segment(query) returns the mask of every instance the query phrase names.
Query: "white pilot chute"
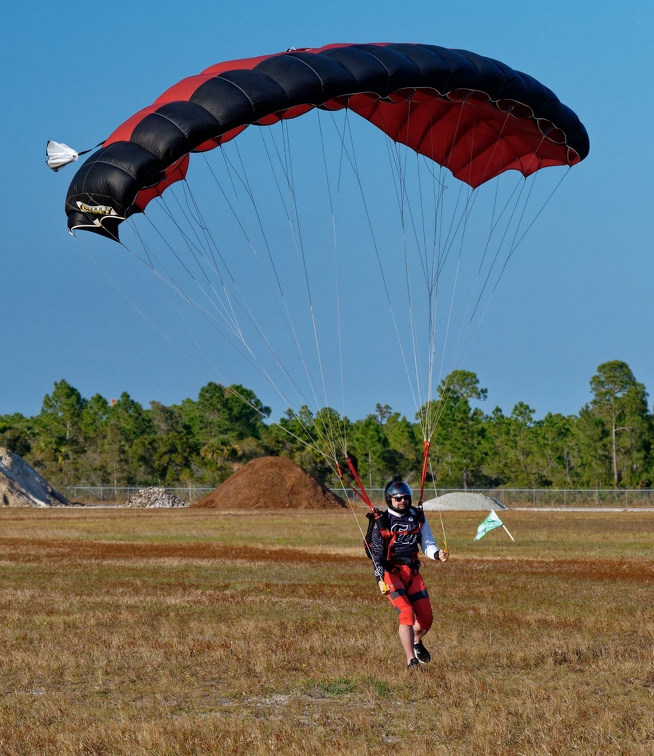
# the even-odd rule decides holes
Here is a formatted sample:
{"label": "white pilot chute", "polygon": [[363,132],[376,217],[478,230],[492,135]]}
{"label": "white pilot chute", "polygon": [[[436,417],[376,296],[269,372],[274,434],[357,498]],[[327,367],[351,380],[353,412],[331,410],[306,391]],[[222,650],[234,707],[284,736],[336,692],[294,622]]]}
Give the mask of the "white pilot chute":
{"label": "white pilot chute", "polygon": [[50,140],[46,144],[47,166],[56,172],[66,165],[77,160],[80,153],[71,148],[65,144]]}

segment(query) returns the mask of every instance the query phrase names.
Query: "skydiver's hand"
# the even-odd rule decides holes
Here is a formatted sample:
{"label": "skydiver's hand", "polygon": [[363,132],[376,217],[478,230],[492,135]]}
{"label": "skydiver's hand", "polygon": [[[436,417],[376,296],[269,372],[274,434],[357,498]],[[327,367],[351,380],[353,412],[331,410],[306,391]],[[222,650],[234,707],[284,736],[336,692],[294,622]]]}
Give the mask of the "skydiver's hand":
{"label": "skydiver's hand", "polygon": [[386,584],[383,579],[378,580],[378,585],[382,594],[384,594],[384,595],[388,593],[390,589],[389,588]]}
{"label": "skydiver's hand", "polygon": [[442,562],[446,562],[449,558],[449,553],[446,551],[442,549],[441,548],[438,552],[438,559]]}

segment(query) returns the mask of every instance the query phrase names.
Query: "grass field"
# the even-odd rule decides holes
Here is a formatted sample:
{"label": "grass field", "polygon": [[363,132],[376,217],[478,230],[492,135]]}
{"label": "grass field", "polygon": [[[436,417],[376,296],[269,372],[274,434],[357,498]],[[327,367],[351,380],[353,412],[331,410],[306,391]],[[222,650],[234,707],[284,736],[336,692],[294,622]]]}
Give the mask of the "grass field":
{"label": "grass field", "polygon": [[[396,612],[377,591],[352,513],[280,512],[219,514],[208,510],[7,509],[0,511],[0,754],[19,754],[433,754],[654,754],[654,512],[502,512],[516,544],[499,528],[477,543],[472,540],[484,512],[447,512],[444,517],[452,558],[445,566],[427,562],[423,568],[437,618],[425,642],[434,660],[415,674],[407,674],[397,634]],[[441,531],[437,513],[428,513],[436,535]]]}

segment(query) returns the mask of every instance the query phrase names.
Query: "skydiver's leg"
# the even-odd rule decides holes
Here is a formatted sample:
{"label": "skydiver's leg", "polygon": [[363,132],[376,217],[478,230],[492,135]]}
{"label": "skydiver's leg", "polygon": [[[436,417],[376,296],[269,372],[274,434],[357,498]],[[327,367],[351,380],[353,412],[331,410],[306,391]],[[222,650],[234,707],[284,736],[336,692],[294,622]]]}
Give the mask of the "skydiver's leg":
{"label": "skydiver's leg", "polygon": [[406,655],[407,663],[408,664],[415,658],[414,645],[414,626],[411,625],[399,624],[399,634],[402,646],[403,649]]}
{"label": "skydiver's leg", "polygon": [[410,570],[401,568],[394,572],[385,572],[384,579],[390,590],[387,596],[399,614],[399,637],[407,659],[407,665],[414,657],[414,625],[416,618],[413,606],[407,594],[406,584],[411,580]]}
{"label": "skydiver's leg", "polygon": [[423,579],[420,573],[415,573],[413,577],[407,597],[411,603],[415,614],[415,622],[413,626],[414,634],[414,642],[418,643],[431,628],[433,621],[433,611],[427,590]]}

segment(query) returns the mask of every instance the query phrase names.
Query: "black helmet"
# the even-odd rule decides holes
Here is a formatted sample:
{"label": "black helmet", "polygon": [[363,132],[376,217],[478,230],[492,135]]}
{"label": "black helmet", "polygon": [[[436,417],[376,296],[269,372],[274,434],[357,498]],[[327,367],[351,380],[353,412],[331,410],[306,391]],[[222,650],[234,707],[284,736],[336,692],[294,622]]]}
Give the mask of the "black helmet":
{"label": "black helmet", "polygon": [[409,495],[409,507],[412,503],[412,490],[408,484],[402,480],[401,475],[394,475],[391,481],[386,485],[384,493],[386,504],[387,506],[395,511],[398,511],[394,505],[393,498],[394,496],[403,495]]}

